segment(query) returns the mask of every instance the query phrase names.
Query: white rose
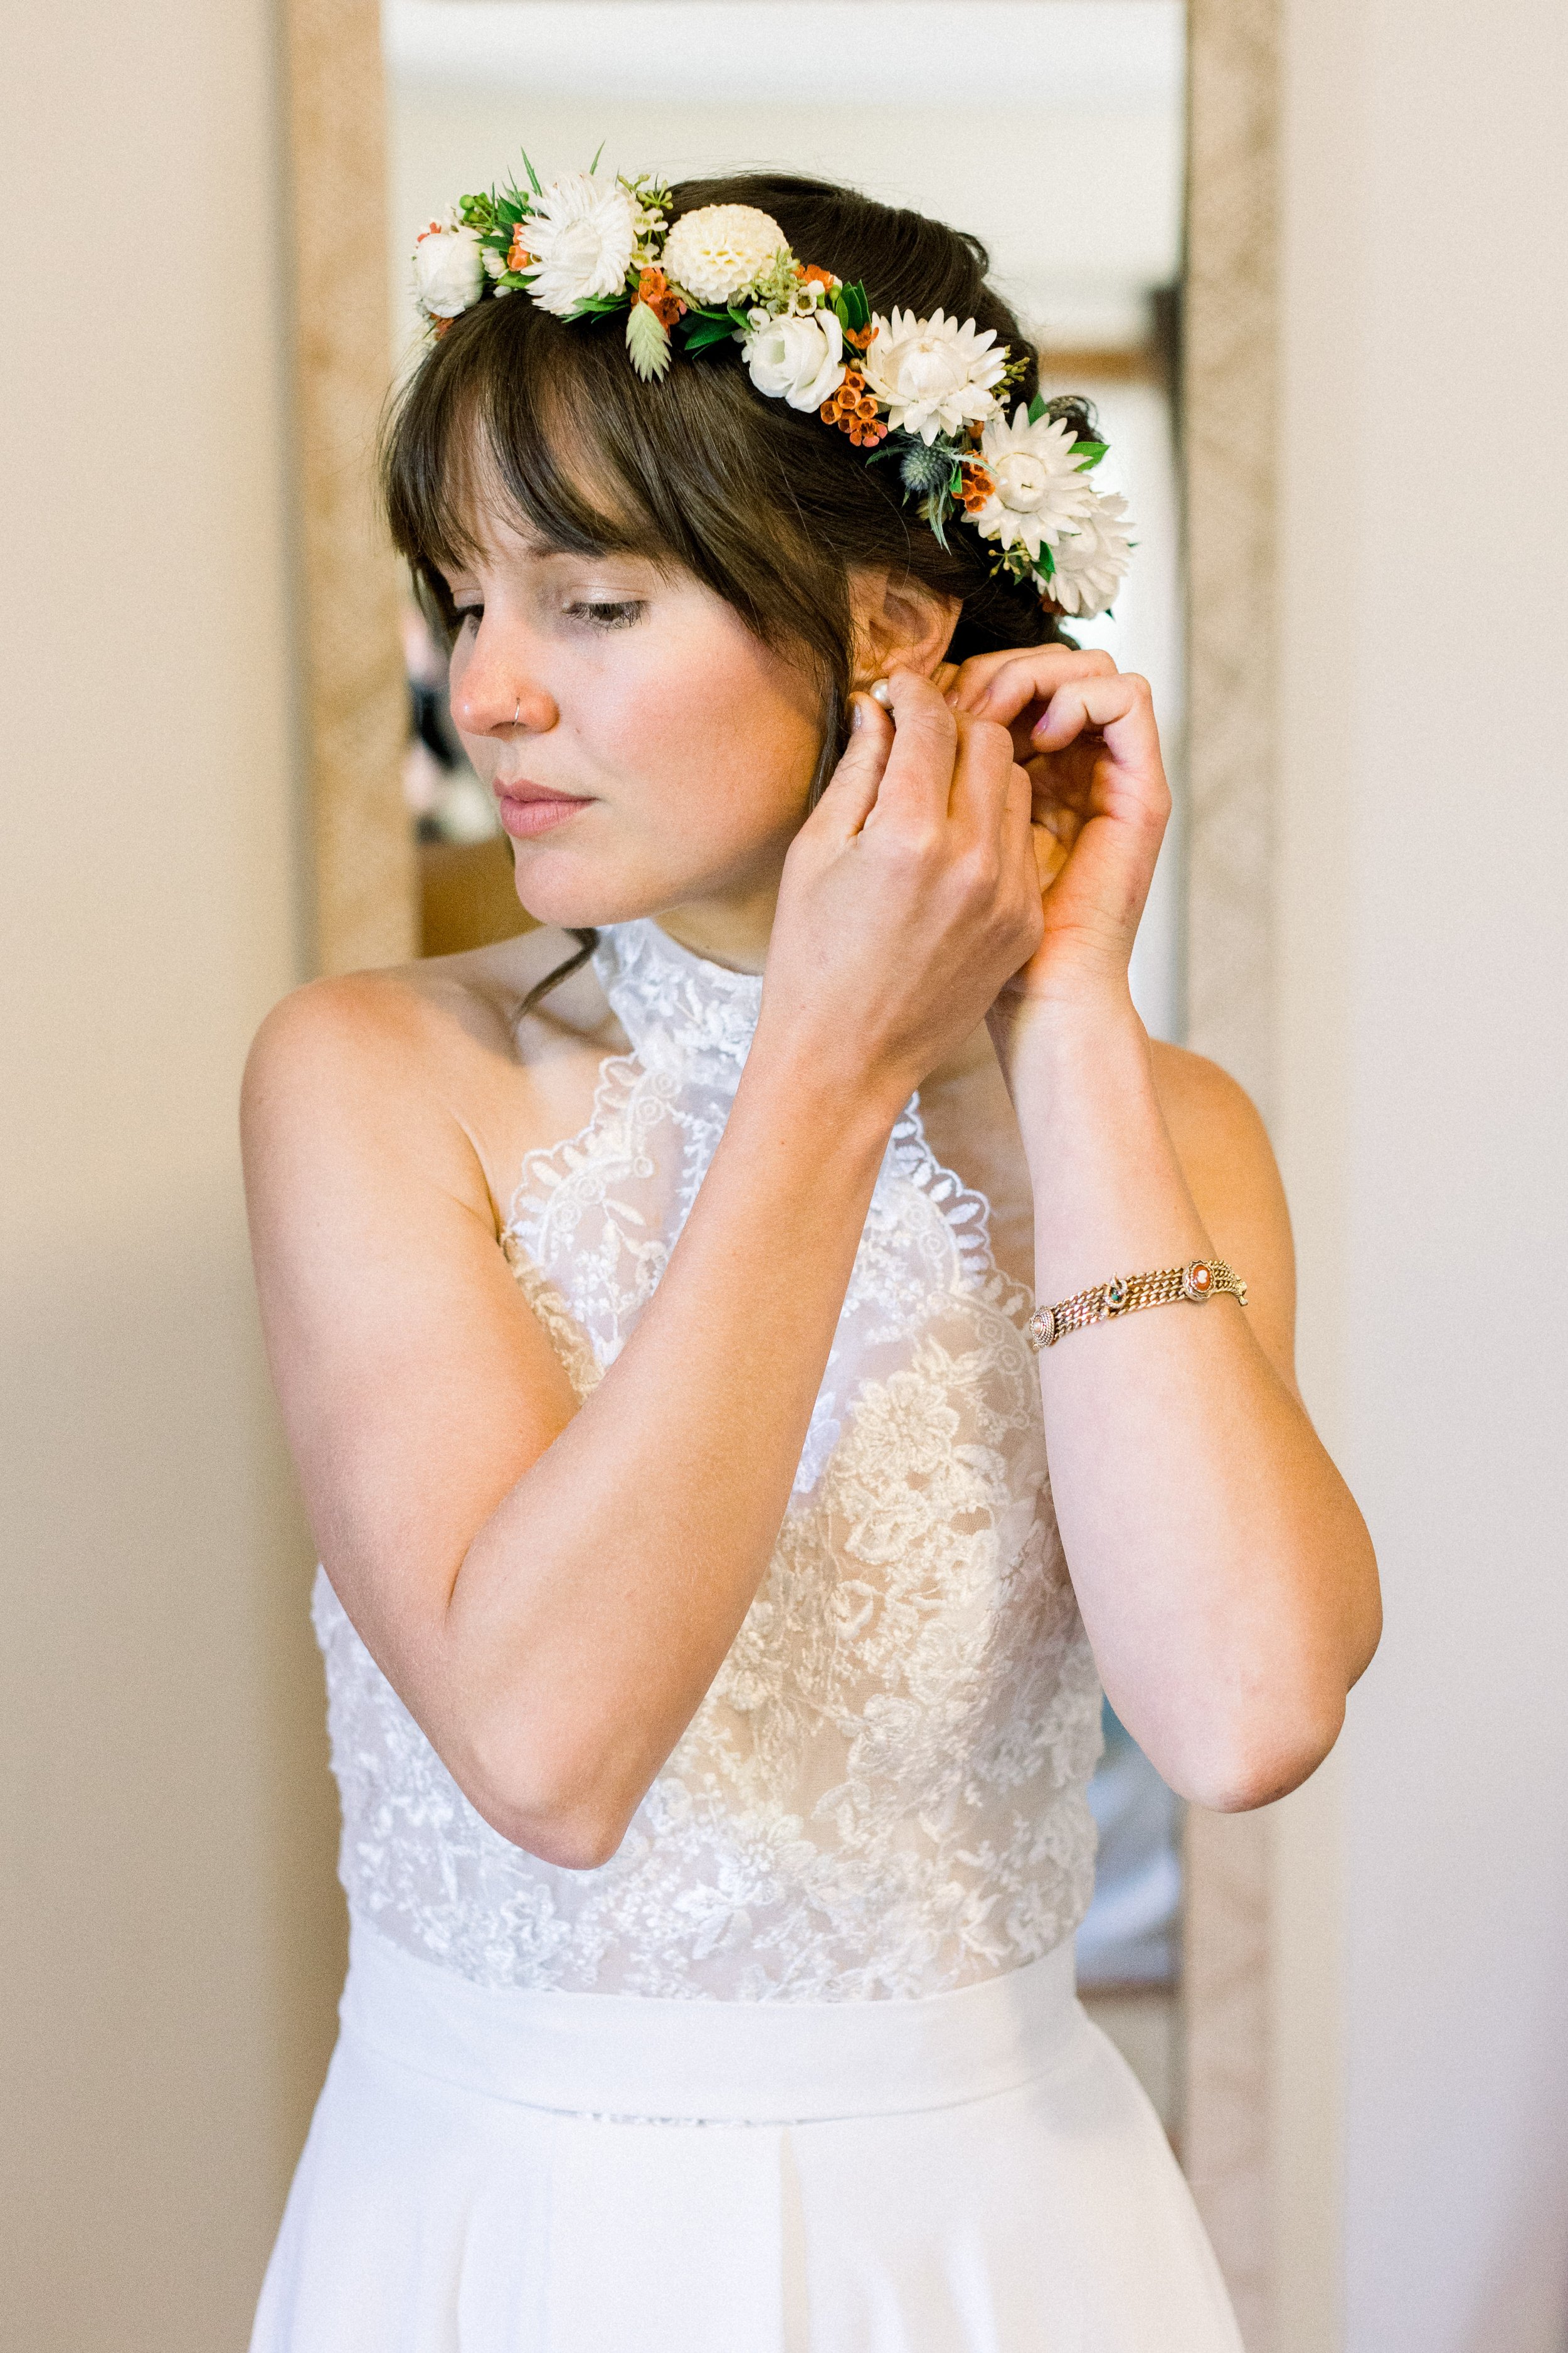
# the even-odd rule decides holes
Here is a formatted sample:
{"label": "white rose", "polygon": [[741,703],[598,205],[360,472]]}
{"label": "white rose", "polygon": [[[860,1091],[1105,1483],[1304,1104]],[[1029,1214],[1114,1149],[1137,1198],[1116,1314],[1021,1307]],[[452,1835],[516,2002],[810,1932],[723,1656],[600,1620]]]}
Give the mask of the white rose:
{"label": "white rose", "polygon": [[808,315],[769,317],[748,334],[742,350],[754,386],[768,397],[782,397],[795,410],[816,411],[838,391],[847,371],[843,359],[843,331],[837,316],[830,311]]}
{"label": "white rose", "polygon": [[414,259],[415,284],[417,300],[430,317],[452,319],[478,301],[485,279],[484,252],[478,232],[469,227],[433,222],[417,238]]}
{"label": "white rose", "polygon": [[619,182],[575,173],[551,182],[534,206],[521,231],[538,267],[528,290],[537,306],[561,316],[589,298],[614,295],[622,290],[637,240],[639,209]]}
{"label": "white rose", "polygon": [[758,208],[745,206],[709,206],[686,214],[672,226],[664,243],[662,262],[668,277],[701,307],[720,307],[734,301],[765,274],[777,255],[788,246],[780,225]]}

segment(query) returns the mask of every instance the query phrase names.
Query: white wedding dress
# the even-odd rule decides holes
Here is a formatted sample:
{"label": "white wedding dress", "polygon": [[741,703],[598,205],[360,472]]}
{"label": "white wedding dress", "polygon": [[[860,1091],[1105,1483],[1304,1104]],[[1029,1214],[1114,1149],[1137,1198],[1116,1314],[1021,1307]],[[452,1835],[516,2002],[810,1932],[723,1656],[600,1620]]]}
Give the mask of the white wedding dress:
{"label": "white wedding dress", "polygon": [[[1099,1750],[1100,1691],[1051,1512],[1038,1381],[1023,1330],[1031,1302],[991,1261],[985,1202],[935,1164],[912,1107],[891,1136],[772,1567],[722,1669],[608,1864],[574,1873],[508,1844],[467,1802],[319,1577],[314,1614],[326,1662],[353,1944],[339,2040],[257,2312],[251,2353],[1240,2353],[1217,2269],[1156,2118],[1128,2069],[1074,2001],[1071,1937],[1090,1896],[1094,1832],[1083,1793]],[[589,1127],[525,1165],[504,1237],[509,1261],[581,1395],[616,1356],[658,1281],[721,1132],[756,1020],[762,983],[699,960],[641,921],[606,931],[595,961],[633,1051],[606,1062]]]}

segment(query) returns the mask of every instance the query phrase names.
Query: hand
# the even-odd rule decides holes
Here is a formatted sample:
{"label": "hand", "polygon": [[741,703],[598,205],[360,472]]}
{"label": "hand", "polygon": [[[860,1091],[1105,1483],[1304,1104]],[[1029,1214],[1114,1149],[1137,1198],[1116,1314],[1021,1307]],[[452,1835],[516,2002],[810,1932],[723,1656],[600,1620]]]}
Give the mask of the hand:
{"label": "hand", "polygon": [[929,680],[906,670],[889,681],[892,716],[864,694],[853,698],[851,742],[823,797],[793,842],[785,863],[767,962],[758,1045],[805,1055],[814,1072],[838,1072],[858,1098],[871,1083],[877,1103],[893,1115],[925,1075],[978,1026],[1009,976],[1028,965],[1041,940],[1041,897],[1030,850],[1030,790],[1005,725],[951,709]]}
{"label": "hand", "polygon": [[1147,681],[1118,670],[1109,653],[1044,647],[985,654],[938,674],[950,704],[960,715],[1009,728],[1016,756],[1030,778],[1033,839],[1043,896],[1043,936],[1034,955],[1010,980],[1003,995],[1017,1003],[1124,995],[1129,958],[1171,807]]}

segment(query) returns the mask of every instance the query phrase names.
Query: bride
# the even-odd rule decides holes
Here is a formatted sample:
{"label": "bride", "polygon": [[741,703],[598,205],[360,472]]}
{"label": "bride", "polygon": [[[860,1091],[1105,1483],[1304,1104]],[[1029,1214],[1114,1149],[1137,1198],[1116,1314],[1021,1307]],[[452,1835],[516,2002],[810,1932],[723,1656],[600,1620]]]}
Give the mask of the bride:
{"label": "bride", "polygon": [[1127,961],[1169,807],[1148,689],[1058,626],[1110,601],[1129,542],[1084,406],[1039,400],[1033,360],[972,238],[831,185],[774,176],[660,186],[587,175],[470,198],[422,237],[416,269],[434,336],[389,425],[384,477],[394,536],[450,635],[453,716],[514,844],[518,894],[539,927],[497,948],[301,989],[263,1028],[247,1077],[244,1133],[268,1350],[324,1562],[317,1586],[353,1934],[341,2035],[260,2299],[253,2353],[1227,2353],[1239,2345],[1213,2259],[1152,2110],[1073,1998],[1071,1936],[1089,1900],[1100,1687],[1169,1782],[1205,1807],[1263,1805],[1319,1765],[1378,1636],[1377,1579],[1365,1530],[1295,1390],[1289,1224],[1260,1123],[1217,1069],[1145,1036],[1128,996]]}

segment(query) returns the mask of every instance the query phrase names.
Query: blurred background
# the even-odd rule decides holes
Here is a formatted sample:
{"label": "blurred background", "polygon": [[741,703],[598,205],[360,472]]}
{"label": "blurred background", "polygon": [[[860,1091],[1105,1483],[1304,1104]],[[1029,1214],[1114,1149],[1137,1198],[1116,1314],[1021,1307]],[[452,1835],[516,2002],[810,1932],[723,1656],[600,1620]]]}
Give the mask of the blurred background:
{"label": "blurred background", "polygon": [[[308,763],[320,723],[300,585],[322,485],[302,488],[291,363],[290,105],[282,57],[339,58],[363,33],[354,0],[72,1],[6,17],[2,185],[15,263],[0,385],[12,707],[0,824],[0,1283],[5,1642],[0,1649],[0,2342],[45,2353],[207,2353],[239,2346],[331,2036],[342,1933],[319,1673],[304,1610],[310,1565],[255,1332],[233,1126],[239,1066],[257,1021],[317,955]],[[1248,2353],[1562,2353],[1568,2341],[1568,1596],[1563,1428],[1564,871],[1568,304],[1560,260],[1568,18],[1552,0],[1193,0],[1192,19],[1278,68],[1278,121],[1241,124],[1223,174],[1268,138],[1279,256],[1278,749],[1267,858],[1274,959],[1259,987],[1279,1076],[1269,1116],[1297,1216],[1306,1397],[1367,1510],[1384,1568],[1389,1630],[1333,1760],[1269,1820],[1264,2098],[1268,2289]],[[807,11],[794,57],[770,47],[763,0],[669,6],[658,44],[626,37],[645,0],[390,0],[375,119],[327,110],[316,130],[388,180],[374,251],[391,349],[403,330],[410,227],[541,135],[537,162],[660,164],[785,157],[942,210],[982,233],[1054,366],[1101,402],[1145,545],[1116,620],[1117,651],[1153,675],[1179,750],[1184,620],[1172,361],[1182,322],[1183,12],[1158,0],[847,0]],[[1179,2131],[1179,1826],[1137,1755],[1114,1739],[1097,1795],[1109,1836],[1099,1907],[1079,1958]],[[514,919],[444,728],[438,680],[411,626],[402,786],[428,949]],[[1151,1025],[1180,1035],[1184,1002],[1179,835],[1137,976]]]}

